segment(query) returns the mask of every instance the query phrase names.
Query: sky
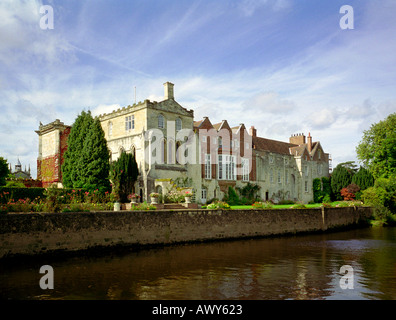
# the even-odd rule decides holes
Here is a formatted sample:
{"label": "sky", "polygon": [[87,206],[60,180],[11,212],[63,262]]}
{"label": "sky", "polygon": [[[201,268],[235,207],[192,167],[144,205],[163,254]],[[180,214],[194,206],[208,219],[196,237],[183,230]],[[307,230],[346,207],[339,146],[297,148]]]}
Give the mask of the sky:
{"label": "sky", "polygon": [[[33,179],[37,177],[38,136],[35,132],[41,123],[46,124],[58,119],[71,126],[81,110],[90,110],[96,115],[134,104],[136,87],[136,102],[145,100],[162,101],[164,93],[163,83],[169,81],[175,84],[175,100],[188,109],[194,109],[195,121],[207,115],[213,124],[226,119],[232,127],[244,123],[246,127],[255,126],[258,136],[288,142],[290,135],[298,133],[311,134],[313,141],[319,141],[326,152],[331,154],[334,168],[340,162],[357,161],[355,149],[363,137],[363,132],[396,110],[396,1],[392,0],[200,0],[52,0],[0,0],[0,155],[14,167],[19,157],[23,167],[30,165]],[[47,23],[48,11],[39,11],[46,4],[53,9],[53,29],[41,27]],[[349,5],[354,12],[339,11],[343,5]],[[341,19],[346,23],[354,29],[340,28]]]}

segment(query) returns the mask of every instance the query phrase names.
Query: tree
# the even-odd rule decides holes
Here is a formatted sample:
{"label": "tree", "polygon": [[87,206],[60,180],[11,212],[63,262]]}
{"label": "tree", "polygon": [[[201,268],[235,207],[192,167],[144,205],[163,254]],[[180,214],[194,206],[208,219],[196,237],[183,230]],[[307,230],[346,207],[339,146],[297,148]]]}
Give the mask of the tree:
{"label": "tree", "polygon": [[6,181],[5,180],[8,176],[10,173],[8,165],[7,160],[2,157],[0,157],[0,186],[6,185]]}
{"label": "tree", "polygon": [[359,186],[361,191],[373,186],[374,184],[374,178],[370,171],[364,168],[365,167],[360,167],[359,171],[354,175],[351,182]]}
{"label": "tree", "polygon": [[382,177],[387,178],[396,172],[396,113],[391,114],[384,120],[372,125],[369,130],[364,131],[363,137],[356,149],[358,159],[362,162],[365,167],[372,173],[375,179]]}
{"label": "tree", "polygon": [[103,130],[98,119],[93,118],[90,111],[86,112],[82,111],[73,124],[68,139],[68,147],[64,155],[64,162],[62,166],[62,178],[64,186],[70,188],[84,188],[89,190],[96,189],[110,189],[109,175],[110,165],[109,163],[110,156]]}
{"label": "tree", "polygon": [[80,181],[83,188],[90,190],[98,188],[99,189],[108,190],[110,187],[109,177],[110,165],[110,154],[102,127],[98,119],[94,119],[90,125],[84,141],[80,159],[77,164],[79,170]]}
{"label": "tree", "polygon": [[331,188],[334,196],[336,200],[342,200],[341,194],[340,193],[341,189],[346,188],[352,182],[352,178],[353,174],[351,170],[349,170],[342,164],[338,164],[336,168],[334,170],[331,176]]}
{"label": "tree", "polygon": [[113,184],[113,191],[116,195],[117,199],[122,202],[126,202],[128,195],[134,191],[134,185],[137,180],[138,174],[139,176],[138,167],[134,155],[122,151],[121,155],[116,161],[112,162],[111,167],[110,177]]}
{"label": "tree", "polygon": [[85,139],[88,135],[89,129],[93,121],[93,119],[89,110],[88,112],[82,111],[80,115],[78,115],[74,123],[71,128],[67,143],[68,144],[67,149],[64,154],[64,162],[61,168],[62,170],[62,181],[64,186],[68,188],[76,187],[80,188],[82,187],[81,178],[81,173],[84,169],[81,161],[82,151],[84,144]]}

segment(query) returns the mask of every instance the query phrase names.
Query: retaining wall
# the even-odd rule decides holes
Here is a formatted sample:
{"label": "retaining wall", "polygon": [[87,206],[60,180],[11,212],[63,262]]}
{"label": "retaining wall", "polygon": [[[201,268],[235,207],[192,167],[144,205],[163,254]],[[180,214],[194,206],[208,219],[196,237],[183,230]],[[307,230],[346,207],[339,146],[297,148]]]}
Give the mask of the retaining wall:
{"label": "retaining wall", "polygon": [[365,207],[338,208],[257,210],[195,210],[191,209],[170,211],[132,211],[73,213],[44,213],[40,214],[32,213],[12,213],[0,215],[0,259],[16,255],[32,255],[52,252],[60,250],[67,251],[84,250],[97,247],[168,244],[197,241],[259,237],[304,232],[324,231],[339,227],[357,226],[371,216],[373,209]]}

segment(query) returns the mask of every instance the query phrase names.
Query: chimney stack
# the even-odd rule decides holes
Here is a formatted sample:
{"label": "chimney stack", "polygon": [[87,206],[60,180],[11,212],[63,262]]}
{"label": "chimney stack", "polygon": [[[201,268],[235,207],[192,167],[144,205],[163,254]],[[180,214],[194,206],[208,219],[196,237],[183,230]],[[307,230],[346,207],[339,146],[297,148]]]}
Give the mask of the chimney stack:
{"label": "chimney stack", "polygon": [[170,99],[174,99],[174,84],[169,82],[165,82],[167,83],[164,83],[164,90],[165,96],[165,100]]}
{"label": "chimney stack", "polygon": [[254,126],[251,126],[249,130],[249,134],[253,137],[256,137],[257,135],[257,128],[256,130]]}
{"label": "chimney stack", "polygon": [[310,134],[310,132],[307,138],[307,142],[308,152],[311,153],[312,149],[312,138]]}
{"label": "chimney stack", "polygon": [[306,143],[305,138],[306,138],[304,134],[302,133],[297,133],[299,134],[294,134],[289,138],[289,142],[292,144],[298,145],[302,145]]}

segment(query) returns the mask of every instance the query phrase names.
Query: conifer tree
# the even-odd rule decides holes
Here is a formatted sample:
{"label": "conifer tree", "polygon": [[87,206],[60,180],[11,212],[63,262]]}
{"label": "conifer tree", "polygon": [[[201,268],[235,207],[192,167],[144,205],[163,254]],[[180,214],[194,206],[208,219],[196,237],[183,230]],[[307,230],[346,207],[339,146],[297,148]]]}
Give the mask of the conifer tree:
{"label": "conifer tree", "polygon": [[86,136],[84,140],[83,147],[81,151],[81,156],[77,163],[77,167],[79,170],[80,183],[83,188],[91,190],[98,188],[109,189],[110,185],[109,178],[110,162],[109,164],[110,155],[104,133],[99,120],[97,119],[92,119],[93,121],[90,125]]}
{"label": "conifer tree", "polygon": [[341,164],[339,164],[334,170],[331,176],[331,187],[333,194],[337,201],[338,200],[342,200],[341,194],[340,193],[341,189],[346,188],[350,183],[351,185],[353,173]]}
{"label": "conifer tree", "polygon": [[83,148],[83,144],[89,128],[92,117],[89,111],[88,112],[82,111],[80,115],[78,115],[70,131],[67,142],[68,146],[64,154],[64,162],[61,168],[62,170],[62,181],[64,186],[68,188],[77,187],[83,187],[77,183],[81,180],[79,174],[80,170],[79,170],[77,165],[81,157],[81,152]]}
{"label": "conifer tree", "polygon": [[68,147],[64,155],[64,162],[62,166],[62,170],[63,186],[70,188],[85,188],[90,189],[109,188],[109,182],[108,178],[109,172],[109,153],[103,131],[98,120],[93,118],[90,111],[86,112],[82,111],[73,124],[68,139]]}
{"label": "conifer tree", "polygon": [[111,179],[114,185],[114,189],[117,195],[121,202],[127,202],[127,196],[134,191],[133,188],[136,181],[139,173],[137,164],[134,155],[122,151],[122,152],[119,158],[111,164]]}
{"label": "conifer tree", "polygon": [[359,171],[354,175],[351,182],[359,186],[361,191],[373,186],[374,184],[374,178],[370,171],[364,168],[365,167],[360,167]]}

